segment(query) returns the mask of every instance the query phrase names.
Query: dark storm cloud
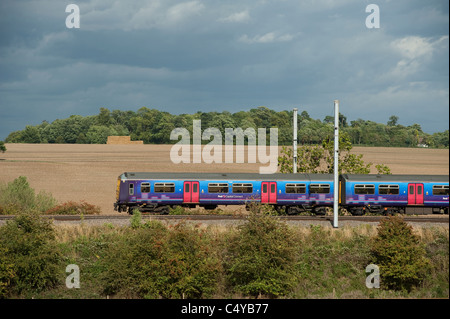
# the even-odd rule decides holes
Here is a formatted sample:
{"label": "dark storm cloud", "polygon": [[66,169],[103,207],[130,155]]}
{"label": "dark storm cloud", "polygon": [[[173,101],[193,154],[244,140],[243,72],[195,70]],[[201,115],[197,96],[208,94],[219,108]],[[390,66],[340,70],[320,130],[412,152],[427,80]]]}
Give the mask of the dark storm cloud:
{"label": "dark storm cloud", "polygon": [[192,113],[198,111],[239,111],[262,105],[278,110],[296,107],[309,112],[312,117],[322,119],[333,112],[333,99],[341,99],[341,111],[351,120],[362,118],[385,123],[391,115],[398,115],[403,126],[418,123],[428,132],[448,130],[448,1],[376,1],[380,8],[381,29],[368,29],[365,25],[367,1],[331,1],[255,0],[232,3],[221,1],[176,1],[172,0],[134,1],[94,1],[75,1],[81,11],[81,29],[65,28],[65,4],[60,1],[1,1],[0,6],[0,139],[25,126],[77,114],[84,115],[97,114],[100,107],[128,110],[148,106],[175,113]]}

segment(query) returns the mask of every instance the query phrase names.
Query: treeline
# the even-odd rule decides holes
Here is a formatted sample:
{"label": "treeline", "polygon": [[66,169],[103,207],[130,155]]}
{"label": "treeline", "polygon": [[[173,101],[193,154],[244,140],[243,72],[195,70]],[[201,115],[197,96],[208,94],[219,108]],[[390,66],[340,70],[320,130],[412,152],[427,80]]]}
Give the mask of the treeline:
{"label": "treeline", "polygon": [[[100,108],[99,115],[87,116],[73,115],[65,119],[58,119],[50,123],[44,120],[41,124],[34,126],[27,126],[22,130],[13,132],[5,139],[5,143],[60,143],[105,144],[108,136],[131,136],[131,140],[142,140],[147,144],[168,144],[178,142],[170,140],[170,134],[172,130],[179,127],[188,129],[192,136],[193,120],[201,120],[202,131],[210,127],[218,128],[225,138],[225,128],[253,128],[257,132],[257,128],[265,128],[278,127],[278,145],[292,145],[292,128],[293,111],[282,111],[278,112],[262,106],[251,110],[232,113],[227,111],[221,112],[198,112],[194,114],[186,114],[174,115],[167,112],[142,107],[137,112],[116,110],[111,111],[106,108]],[[340,129],[348,134],[353,145],[411,147],[424,146],[440,148],[445,148],[449,146],[449,131],[430,134],[423,132],[419,124],[405,126],[398,124],[399,117],[393,115],[386,124],[360,119],[348,122],[346,116],[340,114]],[[298,140],[300,145],[306,145],[319,144],[328,137],[333,136],[334,127],[334,120],[332,116],[328,116],[323,120],[311,118],[307,112],[303,110],[298,117]]]}

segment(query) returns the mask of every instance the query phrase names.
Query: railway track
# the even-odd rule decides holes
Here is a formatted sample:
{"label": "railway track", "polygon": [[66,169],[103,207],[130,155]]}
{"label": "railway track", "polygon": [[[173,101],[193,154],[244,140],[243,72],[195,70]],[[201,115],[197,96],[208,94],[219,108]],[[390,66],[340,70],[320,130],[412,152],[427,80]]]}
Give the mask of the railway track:
{"label": "railway track", "polygon": [[[232,215],[166,215],[142,214],[142,219],[171,220],[211,221],[242,221],[246,219],[246,216]],[[57,221],[104,221],[106,222],[116,220],[128,220],[132,217],[129,215],[86,215],[82,216],[78,215],[42,215],[48,218]],[[407,216],[403,217],[406,222],[435,223],[449,224],[449,217],[441,215],[412,216]],[[334,216],[274,216],[274,218],[285,221],[332,221]],[[377,222],[379,222],[385,216],[339,216],[339,221]],[[0,221],[6,221],[14,218],[16,216],[10,215],[0,215]]]}

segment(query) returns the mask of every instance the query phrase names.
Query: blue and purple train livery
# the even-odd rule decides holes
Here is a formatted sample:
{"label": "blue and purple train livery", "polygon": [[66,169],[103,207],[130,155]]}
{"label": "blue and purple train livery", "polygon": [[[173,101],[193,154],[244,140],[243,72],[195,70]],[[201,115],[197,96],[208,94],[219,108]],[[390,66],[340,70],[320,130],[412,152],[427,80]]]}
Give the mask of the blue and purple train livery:
{"label": "blue and purple train livery", "polygon": [[377,213],[385,212],[390,213],[424,214],[429,213],[448,213],[449,203],[449,175],[355,175],[345,174],[340,177],[341,186],[340,191],[341,205],[346,207],[353,214],[360,215],[367,211]]}
{"label": "blue and purple train livery", "polygon": [[[164,213],[168,213],[169,208],[177,206],[192,207],[200,206],[210,210],[220,205],[248,205],[255,202],[272,205],[279,211],[294,214],[305,211],[321,214],[325,213],[326,209],[333,206],[334,192],[334,180],[332,174],[269,174],[265,175],[246,173],[173,173],[125,172],[118,177],[115,210],[132,213],[134,209]],[[339,205],[357,216],[366,212],[385,213],[448,213],[449,201],[449,186],[448,175],[425,176],[421,175],[356,175],[344,174],[339,177]]]}

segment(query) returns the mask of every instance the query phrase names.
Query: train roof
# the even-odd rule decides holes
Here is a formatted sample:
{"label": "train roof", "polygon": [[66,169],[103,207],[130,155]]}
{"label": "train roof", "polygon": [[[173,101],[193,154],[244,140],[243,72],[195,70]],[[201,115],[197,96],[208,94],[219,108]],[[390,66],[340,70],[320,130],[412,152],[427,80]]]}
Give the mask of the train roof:
{"label": "train roof", "polygon": [[385,181],[386,182],[449,182],[449,175],[394,175],[388,174],[390,175],[370,174],[343,174],[342,178],[347,181],[353,181],[364,182],[362,181],[371,182],[379,181],[381,182]]}
{"label": "train roof", "polygon": [[[119,176],[122,180],[242,180],[275,181],[283,180],[288,181],[334,181],[334,174],[304,174],[306,173],[288,174],[279,173],[271,174],[245,173],[189,173],[159,172],[125,172]],[[341,174],[342,178],[346,181],[367,182],[449,182],[449,175],[404,175],[356,174]]]}
{"label": "train roof", "polygon": [[164,180],[249,180],[272,181],[282,180],[303,181],[333,181],[333,174],[285,174],[281,173],[269,174],[247,173],[180,173],[166,172],[168,173],[160,172],[125,172],[120,177],[121,179],[132,180],[149,180],[153,179]]}

